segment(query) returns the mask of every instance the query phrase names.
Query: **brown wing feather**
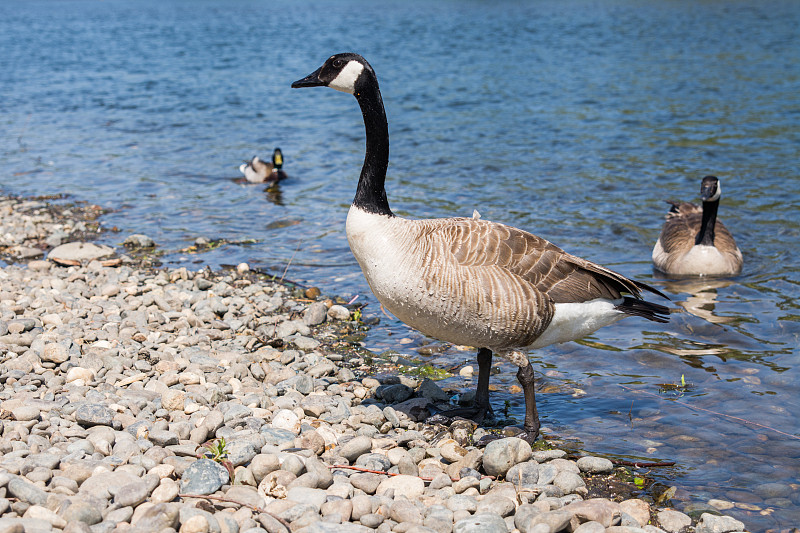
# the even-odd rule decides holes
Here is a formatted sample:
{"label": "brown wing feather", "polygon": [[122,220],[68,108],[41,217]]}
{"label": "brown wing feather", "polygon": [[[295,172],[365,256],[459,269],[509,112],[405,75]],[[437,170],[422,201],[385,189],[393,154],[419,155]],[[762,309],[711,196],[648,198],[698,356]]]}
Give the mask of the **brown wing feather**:
{"label": "brown wing feather", "polygon": [[670,255],[681,256],[687,253],[695,244],[695,239],[701,227],[702,215],[702,211],[696,211],[683,214],[668,215],[662,228],[660,236],[661,245],[665,253]]}
{"label": "brown wing feather", "polygon": [[449,219],[453,222],[446,229],[453,234],[447,239],[452,243],[451,251],[456,261],[463,266],[489,266],[503,269],[528,282],[555,303],[568,303],[589,301],[598,298],[618,299],[626,292],[639,298],[642,288],[660,294],[655,289],[628,279],[621,275],[594,263],[569,254],[546,240],[519,229],[492,222],[472,219]]}
{"label": "brown wing feather", "polygon": [[666,201],[671,207],[669,211],[666,215],[667,220],[674,217],[688,216],[697,213],[702,214],[702,207],[693,203],[677,201]]}

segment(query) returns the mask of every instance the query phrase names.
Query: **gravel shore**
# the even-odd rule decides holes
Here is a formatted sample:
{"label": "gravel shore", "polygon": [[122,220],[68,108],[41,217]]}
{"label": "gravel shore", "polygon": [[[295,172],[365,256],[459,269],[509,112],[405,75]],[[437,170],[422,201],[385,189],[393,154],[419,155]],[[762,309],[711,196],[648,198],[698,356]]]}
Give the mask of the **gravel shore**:
{"label": "gravel shore", "polygon": [[[730,517],[705,512],[696,518],[642,499],[596,498],[591,488],[617,476],[621,469],[602,457],[568,458],[567,451],[529,445],[513,435],[490,440],[485,429],[461,420],[448,427],[425,425],[426,405],[450,398],[434,381],[398,376],[374,379],[352,335],[365,327],[352,309],[314,289],[300,290],[251,271],[246,265],[223,271],[147,268],[122,251],[85,242],[99,231],[96,206],[57,206],[42,200],[0,198],[0,255],[13,262],[0,272],[0,532],[148,532],[219,533],[340,532],[454,533],[503,532],[544,533],[742,532],[745,525]],[[133,245],[150,244],[138,236]]]}

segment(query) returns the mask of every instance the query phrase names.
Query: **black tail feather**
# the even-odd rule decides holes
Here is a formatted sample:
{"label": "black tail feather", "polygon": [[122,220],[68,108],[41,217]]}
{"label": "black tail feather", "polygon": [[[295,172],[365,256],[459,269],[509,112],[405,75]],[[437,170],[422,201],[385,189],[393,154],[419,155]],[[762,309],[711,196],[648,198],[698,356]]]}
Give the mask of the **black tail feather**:
{"label": "black tail feather", "polygon": [[[655,322],[665,323],[669,322],[669,317],[670,311],[668,307],[647,301],[629,297],[624,297],[623,302],[616,306],[617,309],[629,315],[642,317]],[[657,294],[661,294],[654,289],[651,290]],[[650,287],[646,286],[644,287],[650,289]]]}

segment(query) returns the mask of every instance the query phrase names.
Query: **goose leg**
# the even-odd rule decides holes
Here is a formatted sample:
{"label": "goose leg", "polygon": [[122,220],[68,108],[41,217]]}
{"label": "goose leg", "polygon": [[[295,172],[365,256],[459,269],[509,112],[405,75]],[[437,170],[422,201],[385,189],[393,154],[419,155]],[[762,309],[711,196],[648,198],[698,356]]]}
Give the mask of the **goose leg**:
{"label": "goose leg", "polygon": [[533,445],[539,433],[540,425],[535,398],[535,386],[534,373],[531,363],[526,359],[526,365],[520,366],[517,373],[517,377],[522,387],[524,395],[526,408],[525,412],[524,427],[525,434],[520,436]]}
{"label": "goose leg", "polygon": [[482,347],[478,352],[477,357],[479,372],[478,381],[475,398],[475,406],[481,414],[481,419],[492,412],[489,397],[489,381],[491,370],[492,358],[493,358],[491,350]]}
{"label": "goose leg", "polygon": [[442,421],[447,418],[460,417],[468,418],[478,423],[482,422],[487,416],[493,414],[489,399],[489,380],[491,371],[492,355],[491,349],[482,348],[478,350],[477,359],[479,368],[478,383],[473,407],[458,408],[440,412],[428,419],[429,423]]}

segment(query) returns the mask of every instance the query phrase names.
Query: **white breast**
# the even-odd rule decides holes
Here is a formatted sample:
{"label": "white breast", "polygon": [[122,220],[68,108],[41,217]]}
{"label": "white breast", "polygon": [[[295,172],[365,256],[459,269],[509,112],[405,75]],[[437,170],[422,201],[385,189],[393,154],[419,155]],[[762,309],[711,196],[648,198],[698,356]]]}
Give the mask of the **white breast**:
{"label": "white breast", "polygon": [[731,275],[736,273],[735,262],[714,246],[702,245],[695,245],[681,257],[675,258],[665,253],[659,239],[653,251],[653,261],[658,269],[676,275],[703,275],[714,276]]}
{"label": "white breast", "polygon": [[420,280],[419,271],[413,256],[404,245],[409,239],[408,231],[412,221],[397,217],[369,213],[354,206],[349,209],[346,226],[346,233],[351,250],[359,264],[373,292],[382,304],[396,314],[405,314],[398,308],[416,304],[408,301],[411,295],[418,295],[420,287],[425,284]]}

